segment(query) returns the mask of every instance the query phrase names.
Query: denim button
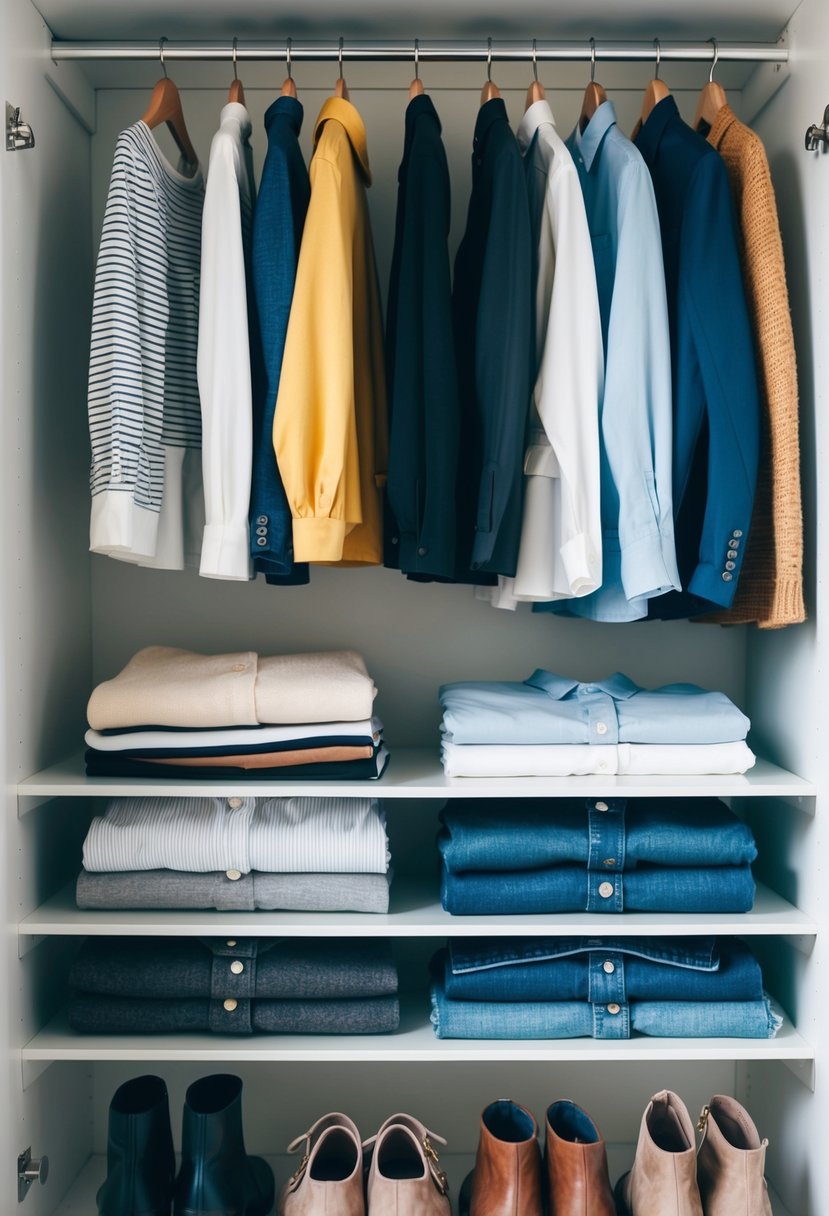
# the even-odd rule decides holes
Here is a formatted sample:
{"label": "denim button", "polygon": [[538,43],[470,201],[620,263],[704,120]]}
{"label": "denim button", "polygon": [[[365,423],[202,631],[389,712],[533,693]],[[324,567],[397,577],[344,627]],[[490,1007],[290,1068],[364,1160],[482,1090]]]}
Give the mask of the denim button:
{"label": "denim button", "polygon": [[609,810],[608,804],[604,801],[600,801],[595,803],[595,809],[601,812],[605,812]]}
{"label": "denim button", "polygon": [[223,1003],[223,1008],[228,1012],[232,1012],[236,1010],[238,1002],[232,998],[227,998]]}
{"label": "denim button", "polygon": [[621,1006],[615,1003],[611,1003],[607,1005],[607,1012],[612,1015],[618,1015],[621,1011]]}
{"label": "denim button", "polygon": [[234,960],[230,966],[230,970],[234,975],[238,975],[244,973],[244,964],[238,960]]}
{"label": "denim button", "polygon": [[603,971],[609,975],[614,973],[616,968],[612,961],[608,960],[603,963]]}
{"label": "denim button", "polygon": [[612,883],[605,881],[600,884],[598,890],[600,896],[605,899],[610,898],[614,893],[614,887]]}
{"label": "denim button", "polygon": [[610,867],[616,865],[616,858],[610,857],[612,858],[607,858],[603,860],[603,865]]}

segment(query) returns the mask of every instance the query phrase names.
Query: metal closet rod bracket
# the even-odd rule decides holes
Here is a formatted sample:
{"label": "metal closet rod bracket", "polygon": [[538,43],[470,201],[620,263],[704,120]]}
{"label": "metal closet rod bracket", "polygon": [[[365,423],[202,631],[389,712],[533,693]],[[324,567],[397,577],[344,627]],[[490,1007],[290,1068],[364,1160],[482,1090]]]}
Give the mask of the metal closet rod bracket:
{"label": "metal closet rod bracket", "polygon": [[[492,58],[500,62],[589,62],[594,55],[597,62],[653,62],[653,41],[597,41],[589,40],[558,42],[528,38],[524,41],[512,40],[490,41]],[[343,41],[341,52],[339,38],[303,42],[291,40],[291,61],[321,62],[342,59],[351,62],[412,62],[413,40]],[[118,42],[85,42],[54,39],[50,47],[53,60],[158,60],[158,40]],[[488,41],[446,41],[418,39],[418,57],[421,62],[486,62],[489,52]],[[783,63],[788,62],[788,49],[775,43],[740,43],[718,42],[718,62]],[[164,60],[193,61],[225,61],[230,53],[228,41],[177,41],[164,39]],[[255,40],[235,41],[238,61],[287,61],[288,53],[286,39],[277,41]],[[660,41],[661,61],[711,63],[711,42]]]}
{"label": "metal closet rod bracket", "polygon": [[812,124],[807,130],[805,140],[805,146],[807,151],[814,152],[819,151],[822,145],[823,152],[829,149],[829,104],[824,111],[822,124]]}

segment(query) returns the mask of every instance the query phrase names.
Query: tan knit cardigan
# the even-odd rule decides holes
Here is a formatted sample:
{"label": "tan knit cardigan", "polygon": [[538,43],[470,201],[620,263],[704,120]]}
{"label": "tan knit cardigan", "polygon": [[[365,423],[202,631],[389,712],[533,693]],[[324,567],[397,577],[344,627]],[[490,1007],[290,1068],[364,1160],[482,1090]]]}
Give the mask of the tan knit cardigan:
{"label": "tan knit cardigan", "polygon": [[763,416],[760,463],[752,522],[737,593],[731,610],[704,617],[706,621],[731,624],[755,622],[762,628],[778,628],[805,620],[802,578],[803,547],[796,364],[782,244],[774,191],[764,147],[758,136],[726,105],[720,110],[706,139],[720,152],[729,173],[742,239],[742,260],[745,291],[756,342]]}

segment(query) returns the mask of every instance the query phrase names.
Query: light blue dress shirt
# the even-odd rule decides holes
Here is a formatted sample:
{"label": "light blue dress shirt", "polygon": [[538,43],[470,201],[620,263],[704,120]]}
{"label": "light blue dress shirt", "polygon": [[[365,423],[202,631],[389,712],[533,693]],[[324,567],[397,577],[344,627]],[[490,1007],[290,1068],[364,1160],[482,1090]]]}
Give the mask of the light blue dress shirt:
{"label": "light blue dress shirt", "polygon": [[645,691],[620,672],[605,680],[582,683],[539,669],[523,682],[459,682],[440,687],[444,739],[460,745],[543,745],[576,744],[603,745],[623,743],[707,745],[745,740],[751,721],[722,692],[710,692],[691,684],[673,684]]}
{"label": "light blue dress shirt", "polygon": [[680,586],[674,543],[672,488],[672,403],[670,338],[659,221],[650,174],[639,151],[618,129],[614,104],[608,100],[598,108],[583,132],[577,127],[566,142],[575,162],[583,192],[593,248],[605,353],[605,380],[601,414],[601,507],[603,542],[602,586],[589,596],[537,607],[604,621],[628,621],[648,616],[648,600]]}

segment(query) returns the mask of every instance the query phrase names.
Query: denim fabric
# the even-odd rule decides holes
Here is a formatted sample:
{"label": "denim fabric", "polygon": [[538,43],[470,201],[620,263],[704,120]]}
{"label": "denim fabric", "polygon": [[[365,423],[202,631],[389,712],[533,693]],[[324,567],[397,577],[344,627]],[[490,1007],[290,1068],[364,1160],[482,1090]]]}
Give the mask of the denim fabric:
{"label": "denim fabric", "polygon": [[625,911],[678,912],[749,912],[753,904],[755,888],[750,865],[732,867],[680,868],[646,867],[623,873],[608,867],[606,872],[592,872],[579,865],[564,865],[531,871],[505,872],[486,871],[455,874],[442,870],[441,895],[444,910],[454,915],[543,914],[561,912],[621,913]]}
{"label": "denim fabric", "polygon": [[442,686],[440,692],[445,740],[458,744],[528,745],[645,743],[652,744],[712,744],[744,740],[750,727],[749,719],[721,692],[709,692],[693,684],[675,684],[645,691],[621,673],[586,684],[539,669],[523,682],[490,681],[462,682]]}
{"label": "denim fabric", "polygon": [[180,939],[93,937],[86,940],[70,969],[69,986],[85,992],[144,998],[174,998],[199,997],[250,999],[258,998],[315,999],[361,998],[392,995],[397,992],[397,972],[388,942],[367,940],[281,939],[237,939],[231,947],[224,938],[184,938]]}
{"label": "denim fabric", "polygon": [[437,956],[436,969],[442,976],[447,997],[454,1000],[533,1001],[587,1000],[593,1003],[638,1000],[748,1001],[761,999],[764,991],[760,966],[745,944],[734,938],[602,938],[536,938],[451,940],[448,950]]}
{"label": "denim fabric", "polygon": [[450,804],[442,811],[438,845],[448,872],[528,870],[577,861],[592,870],[632,870],[642,863],[661,866],[701,866],[740,865],[754,861],[757,853],[752,832],[721,800],[710,798],[668,800],[611,798],[583,799],[484,800]]}
{"label": "denim fabric", "polygon": [[308,174],[298,142],[304,108],[292,97],[278,97],[264,114],[269,146],[263,167],[253,231],[253,271],[255,303],[261,349],[260,365],[254,367],[254,446],[250,514],[251,553],[255,570],[266,574],[268,583],[291,585],[306,584],[309,580],[307,564],[293,564],[292,520],[275,457],[272,432],[277,393],[300,244],[310,193]]}
{"label": "denim fabric", "polygon": [[70,1026],[81,1033],[106,1034],[216,1033],[221,1035],[263,1033],[334,1034],[338,1035],[391,1033],[399,1027],[399,1003],[397,997],[325,1000],[239,1000],[229,1009],[225,1001],[195,998],[152,1000],[82,993],[71,993],[67,1015]]}
{"label": "denim fabric", "polygon": [[590,1037],[598,1039],[629,1039],[633,1033],[670,1038],[709,1038],[714,1037],[764,1039],[773,1038],[782,1023],[780,1017],[773,1012],[768,997],[752,1001],[647,1001],[623,1003],[594,1004],[584,1001],[524,1002],[453,1001],[448,999],[442,984],[439,980],[432,987],[432,1024],[438,1038],[514,1040]]}

